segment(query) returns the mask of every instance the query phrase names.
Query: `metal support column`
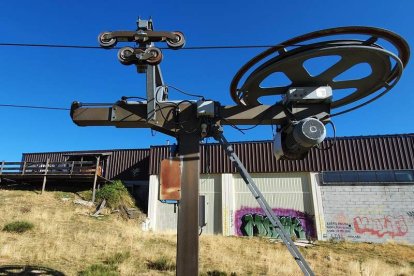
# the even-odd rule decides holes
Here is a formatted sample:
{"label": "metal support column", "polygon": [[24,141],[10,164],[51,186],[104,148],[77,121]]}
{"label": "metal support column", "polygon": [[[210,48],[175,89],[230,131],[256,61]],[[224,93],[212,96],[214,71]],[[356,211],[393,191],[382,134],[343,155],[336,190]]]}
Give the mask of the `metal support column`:
{"label": "metal support column", "polygon": [[198,224],[199,177],[200,173],[200,162],[199,143],[200,137],[198,133],[184,133],[178,136],[178,147],[180,156],[182,160],[181,193],[181,199],[178,205],[177,247],[177,254],[176,263],[177,267],[176,274],[179,276],[198,276],[199,233]]}

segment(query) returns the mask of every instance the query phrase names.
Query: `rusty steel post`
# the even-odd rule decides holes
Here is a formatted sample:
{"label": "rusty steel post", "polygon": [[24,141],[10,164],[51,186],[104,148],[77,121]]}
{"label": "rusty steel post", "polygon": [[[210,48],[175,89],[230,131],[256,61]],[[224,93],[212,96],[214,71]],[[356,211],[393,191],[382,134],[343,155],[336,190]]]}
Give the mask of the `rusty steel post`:
{"label": "rusty steel post", "polygon": [[181,276],[198,276],[199,233],[198,224],[198,209],[200,162],[199,142],[200,138],[199,133],[184,133],[179,135],[178,142],[179,155],[182,159],[181,194],[181,199],[178,205],[177,245],[176,269],[176,275]]}

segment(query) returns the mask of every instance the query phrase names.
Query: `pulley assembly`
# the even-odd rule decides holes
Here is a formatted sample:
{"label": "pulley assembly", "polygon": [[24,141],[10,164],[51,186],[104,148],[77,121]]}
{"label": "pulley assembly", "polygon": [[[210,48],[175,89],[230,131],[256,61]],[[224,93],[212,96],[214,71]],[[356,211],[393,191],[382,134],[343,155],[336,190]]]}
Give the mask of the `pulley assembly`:
{"label": "pulley assembly", "polygon": [[[275,136],[274,148],[276,159],[288,159],[295,160],[305,158],[310,148],[317,145],[325,139],[324,125],[333,117],[357,109],[381,97],[396,85],[409,59],[410,52],[407,42],[399,35],[383,29],[368,27],[353,26],[322,30],[310,33],[288,40],[265,51],[247,62],[237,73],[231,83],[230,90],[231,96],[237,104],[248,107],[261,105],[264,97],[273,97],[275,104],[283,104],[288,118],[281,126]],[[316,103],[328,105],[329,109],[341,109],[334,114],[330,112],[321,118],[296,118],[290,115],[292,108],[300,108]],[[349,70],[363,64],[367,66],[370,72],[362,77],[350,74],[344,79],[339,77]],[[289,84],[265,85],[265,80],[275,74],[283,75]],[[319,66],[324,69],[314,75],[306,69],[308,61],[320,59]],[[336,58],[335,63],[326,64],[326,58]]]}
{"label": "pulley assembly", "polygon": [[183,33],[176,31],[171,32],[163,31],[153,31],[153,24],[152,20],[143,20],[139,19],[137,22],[137,31],[122,31],[104,32],[98,35],[98,41],[101,47],[108,49],[115,47],[118,42],[135,42],[137,46],[136,48],[128,47],[124,47],[119,50],[118,55],[118,59],[122,64],[127,65],[135,64],[137,67],[139,72],[145,73],[146,65],[158,65],[162,60],[163,56],[161,50],[153,45],[154,42],[166,42],[169,48],[174,49],[181,49],[185,44],[185,39]]}

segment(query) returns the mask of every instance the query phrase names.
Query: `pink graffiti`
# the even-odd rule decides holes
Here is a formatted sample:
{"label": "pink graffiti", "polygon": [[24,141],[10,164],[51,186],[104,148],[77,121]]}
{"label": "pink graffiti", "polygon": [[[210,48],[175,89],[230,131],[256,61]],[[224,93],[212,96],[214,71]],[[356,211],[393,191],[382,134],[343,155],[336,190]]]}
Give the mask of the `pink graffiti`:
{"label": "pink graffiti", "polygon": [[394,217],[392,216],[385,216],[380,218],[360,217],[356,217],[353,219],[355,231],[360,234],[366,233],[378,236],[379,237],[383,237],[388,234],[393,238],[397,236],[404,236],[408,232],[408,228],[404,218],[402,215]]}

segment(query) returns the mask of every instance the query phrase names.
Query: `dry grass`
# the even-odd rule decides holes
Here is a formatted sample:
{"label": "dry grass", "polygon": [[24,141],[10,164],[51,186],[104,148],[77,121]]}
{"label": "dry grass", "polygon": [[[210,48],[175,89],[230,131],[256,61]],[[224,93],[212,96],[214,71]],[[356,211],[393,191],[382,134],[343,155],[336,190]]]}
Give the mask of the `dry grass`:
{"label": "dry grass", "polygon": [[[0,232],[0,267],[7,265],[31,265],[48,267],[69,275],[76,275],[82,271],[86,271],[94,264],[112,270],[115,274],[126,275],[175,275],[174,271],[149,269],[158,267],[150,265],[164,260],[171,264],[175,263],[176,237],[172,234],[165,234],[142,232],[138,221],[126,221],[114,215],[107,216],[100,220],[87,216],[92,210],[82,206],[73,205],[73,200],[63,201],[61,193],[47,193],[39,195],[32,192],[0,190],[0,228],[12,221],[25,220],[34,224],[33,230],[22,234]],[[414,247],[395,244],[363,244],[319,242],[315,247],[300,249],[306,257],[318,275],[414,275]],[[210,271],[234,272],[238,275],[300,275],[300,271],[292,258],[282,244],[275,244],[266,239],[256,238],[224,237],[203,235],[201,239],[200,252],[200,273],[205,274]]]}

